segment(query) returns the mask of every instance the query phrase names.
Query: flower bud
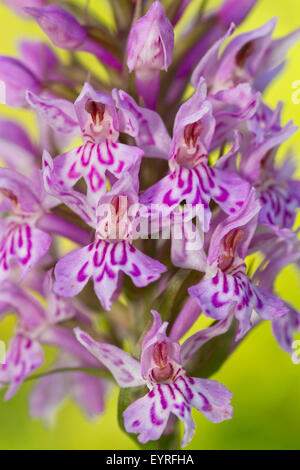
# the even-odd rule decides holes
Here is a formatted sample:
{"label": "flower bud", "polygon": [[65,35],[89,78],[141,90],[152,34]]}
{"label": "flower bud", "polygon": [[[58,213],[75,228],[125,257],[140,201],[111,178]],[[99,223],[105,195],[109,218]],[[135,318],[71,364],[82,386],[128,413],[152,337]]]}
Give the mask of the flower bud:
{"label": "flower bud", "polygon": [[83,26],[81,26],[74,16],[67,11],[55,5],[50,5],[42,8],[33,8],[31,7],[25,8],[25,11],[31,15],[37,22],[42,29],[56,46],[68,50],[75,50],[82,45],[86,38],[87,34]]}
{"label": "flower bud", "polygon": [[165,13],[164,9],[160,2],[156,1],[152,5],[146,15],[138,20],[133,26],[130,32],[129,37],[127,51],[128,56],[127,63],[129,70],[146,69],[167,70],[171,63],[174,44],[174,35],[173,28]]}
{"label": "flower bud", "polygon": [[146,15],[138,20],[133,26],[130,32],[127,49],[127,64],[130,72],[135,71],[136,84],[138,93],[145,106],[152,109],[156,107],[157,98],[159,93],[160,79],[160,70],[167,70],[171,63],[174,44],[174,34],[172,25],[166,15],[163,7],[159,1],[155,1],[152,5]]}

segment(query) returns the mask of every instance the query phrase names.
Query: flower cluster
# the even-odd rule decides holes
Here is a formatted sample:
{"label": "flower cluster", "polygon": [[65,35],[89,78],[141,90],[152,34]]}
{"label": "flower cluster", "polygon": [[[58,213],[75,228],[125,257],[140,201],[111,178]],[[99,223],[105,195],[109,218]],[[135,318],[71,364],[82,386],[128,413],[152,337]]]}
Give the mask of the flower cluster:
{"label": "flower cluster", "polygon": [[[281,124],[281,103],[273,110],[264,101],[263,92],[284,66],[288,50],[300,37],[300,29],[274,41],[275,18],[253,31],[240,34],[234,32],[257,2],[226,0],[216,12],[200,10],[173,40],[175,31],[191,1],[111,0],[111,6],[115,27],[113,31],[95,13],[66,2],[51,4],[45,0],[4,1],[27,21],[34,19],[56,47],[66,50],[69,60],[63,60],[48,43],[21,40],[19,58],[0,56],[0,80],[4,83],[7,106],[30,109],[37,118],[39,141],[35,143],[20,124],[6,119],[0,119],[0,281],[0,316],[13,311],[19,319],[0,372],[0,388],[6,388],[5,399],[11,399],[26,378],[44,364],[44,343],[59,349],[59,358],[51,370],[42,372],[30,398],[30,414],[51,421],[65,395],[71,395],[90,417],[103,413],[111,379],[120,387],[120,408],[126,433],[137,434],[141,446],[166,434],[177,435],[177,416],[184,424],[183,448],[191,441],[195,426],[190,410],[194,407],[215,424],[232,417],[231,393],[225,386],[208,378],[221,359],[217,344],[227,343],[231,347],[222,349],[222,362],[260,321],[269,320],[279,346],[291,354],[294,333],[300,330],[300,314],[274,294],[276,277],[287,264],[300,262],[300,244],[295,223],[300,201],[300,181],[294,178],[296,162],[289,154],[280,166],[276,158],[279,147],[297,131],[292,122]],[[108,72],[101,75],[79,60],[77,51],[93,55]],[[196,321],[201,314],[213,320],[208,328],[196,331]],[[208,344],[215,344],[206,358],[205,351]],[[127,405],[122,410],[124,394],[127,388]],[[186,336],[193,325],[195,333]]]}

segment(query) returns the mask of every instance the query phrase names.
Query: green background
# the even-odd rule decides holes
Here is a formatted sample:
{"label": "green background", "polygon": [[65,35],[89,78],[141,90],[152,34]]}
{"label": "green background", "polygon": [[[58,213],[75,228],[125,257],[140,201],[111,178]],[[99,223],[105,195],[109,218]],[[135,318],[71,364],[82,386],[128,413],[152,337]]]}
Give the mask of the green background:
{"label": "green background", "polygon": [[[252,332],[217,374],[213,377],[226,385],[233,393],[234,416],[232,420],[219,424],[213,424],[208,421],[198,412],[194,413],[197,429],[194,439],[187,449],[300,449],[300,365],[294,365],[289,355],[279,349],[272,335],[270,324],[265,323]],[[4,393],[0,392],[0,449],[136,449],[136,445],[118,427],[116,416],[117,389],[112,389],[108,399],[106,413],[92,422],[88,422],[79,409],[68,400],[63,404],[55,424],[50,430],[38,421],[32,421],[28,415],[27,399],[32,383],[26,383],[13,399],[6,403],[1,402]],[[276,36],[281,36],[300,26],[300,7],[299,0],[261,0],[239,31],[243,31],[260,26],[274,15],[278,16],[279,20]],[[267,103],[274,107],[279,99],[284,102],[283,121],[292,119],[300,126],[300,106],[292,103],[292,83],[296,80],[300,80],[300,44],[290,52],[287,66],[283,74],[269,90],[265,96]],[[0,54],[16,55],[16,40],[26,37],[44,37],[37,26],[29,21],[25,21],[17,17],[7,8],[0,3],[0,29],[1,33]],[[296,307],[300,308],[299,291],[299,276],[294,267],[290,266],[283,271],[276,283],[277,292]],[[36,132],[31,114],[27,111],[13,111],[0,104],[0,115],[13,116],[23,122],[35,136]],[[0,325],[0,339],[7,340],[13,332],[14,322],[13,317],[7,317]],[[284,148],[282,152],[291,148],[296,156],[300,157],[300,132]],[[91,0],[92,8],[98,8],[102,15],[110,19],[104,0]],[[101,69],[96,62],[92,60],[91,65]]]}

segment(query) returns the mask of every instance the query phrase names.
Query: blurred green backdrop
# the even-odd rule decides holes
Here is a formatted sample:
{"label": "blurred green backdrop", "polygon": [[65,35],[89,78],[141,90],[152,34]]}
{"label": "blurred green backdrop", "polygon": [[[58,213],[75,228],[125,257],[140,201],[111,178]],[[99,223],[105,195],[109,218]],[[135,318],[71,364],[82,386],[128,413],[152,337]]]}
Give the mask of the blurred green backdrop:
{"label": "blurred green backdrop", "polygon": [[[194,439],[187,449],[300,449],[300,365],[294,365],[288,355],[279,349],[272,335],[269,322],[257,328],[243,343],[217,374],[213,377],[226,385],[234,394],[233,404],[235,409],[233,420],[218,424],[212,424],[199,413],[194,413],[197,429]],[[30,420],[28,414],[27,399],[32,383],[26,383],[17,396],[7,403],[2,402],[3,393],[0,392],[0,449],[136,449],[135,443],[118,428],[116,416],[117,391],[113,389],[108,400],[106,414],[92,422],[88,422],[80,411],[69,401],[65,402],[52,429],[46,429],[42,423]],[[299,0],[259,0],[258,4],[244,24],[238,31],[243,31],[260,26],[274,15],[279,18],[276,36],[283,35],[300,26],[300,7]],[[281,77],[274,83],[265,96],[267,103],[274,107],[279,99],[284,102],[283,122],[294,119],[296,125],[300,126],[300,106],[292,103],[292,83],[296,80],[300,80],[300,44],[290,52],[288,63]],[[15,55],[17,41],[26,37],[44,37],[39,28],[31,22],[17,17],[0,3],[0,25],[1,31],[0,54]],[[300,309],[299,288],[299,275],[292,265],[285,269],[277,281],[277,292],[296,307]],[[0,104],[0,115],[13,116],[24,124],[35,135],[34,121],[30,112],[11,110]],[[0,325],[0,338],[6,340],[10,337],[14,326],[13,318],[7,317]],[[300,133],[298,132],[279,154],[291,148],[300,159]],[[109,12],[105,0],[91,0],[90,4],[109,19]],[[220,2],[210,1],[211,6]],[[99,67],[93,60],[92,66]]]}

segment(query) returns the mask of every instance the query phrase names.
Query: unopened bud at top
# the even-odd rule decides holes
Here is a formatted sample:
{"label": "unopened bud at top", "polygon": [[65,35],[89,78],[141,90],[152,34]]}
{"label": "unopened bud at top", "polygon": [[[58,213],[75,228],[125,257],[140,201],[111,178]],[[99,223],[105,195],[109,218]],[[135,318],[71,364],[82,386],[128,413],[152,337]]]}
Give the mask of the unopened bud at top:
{"label": "unopened bud at top", "polygon": [[34,18],[42,29],[56,46],[64,49],[75,50],[83,44],[87,35],[85,28],[80,24],[72,14],[56,5],[51,5],[40,8],[31,7],[25,8],[25,11],[34,17]]}
{"label": "unopened bud at top", "polygon": [[127,49],[128,58],[127,64],[130,71],[141,69],[167,70],[171,63],[174,44],[174,34],[172,25],[166,15],[163,7],[159,1],[155,1],[152,5],[147,14],[138,20],[133,26],[130,32]]}

